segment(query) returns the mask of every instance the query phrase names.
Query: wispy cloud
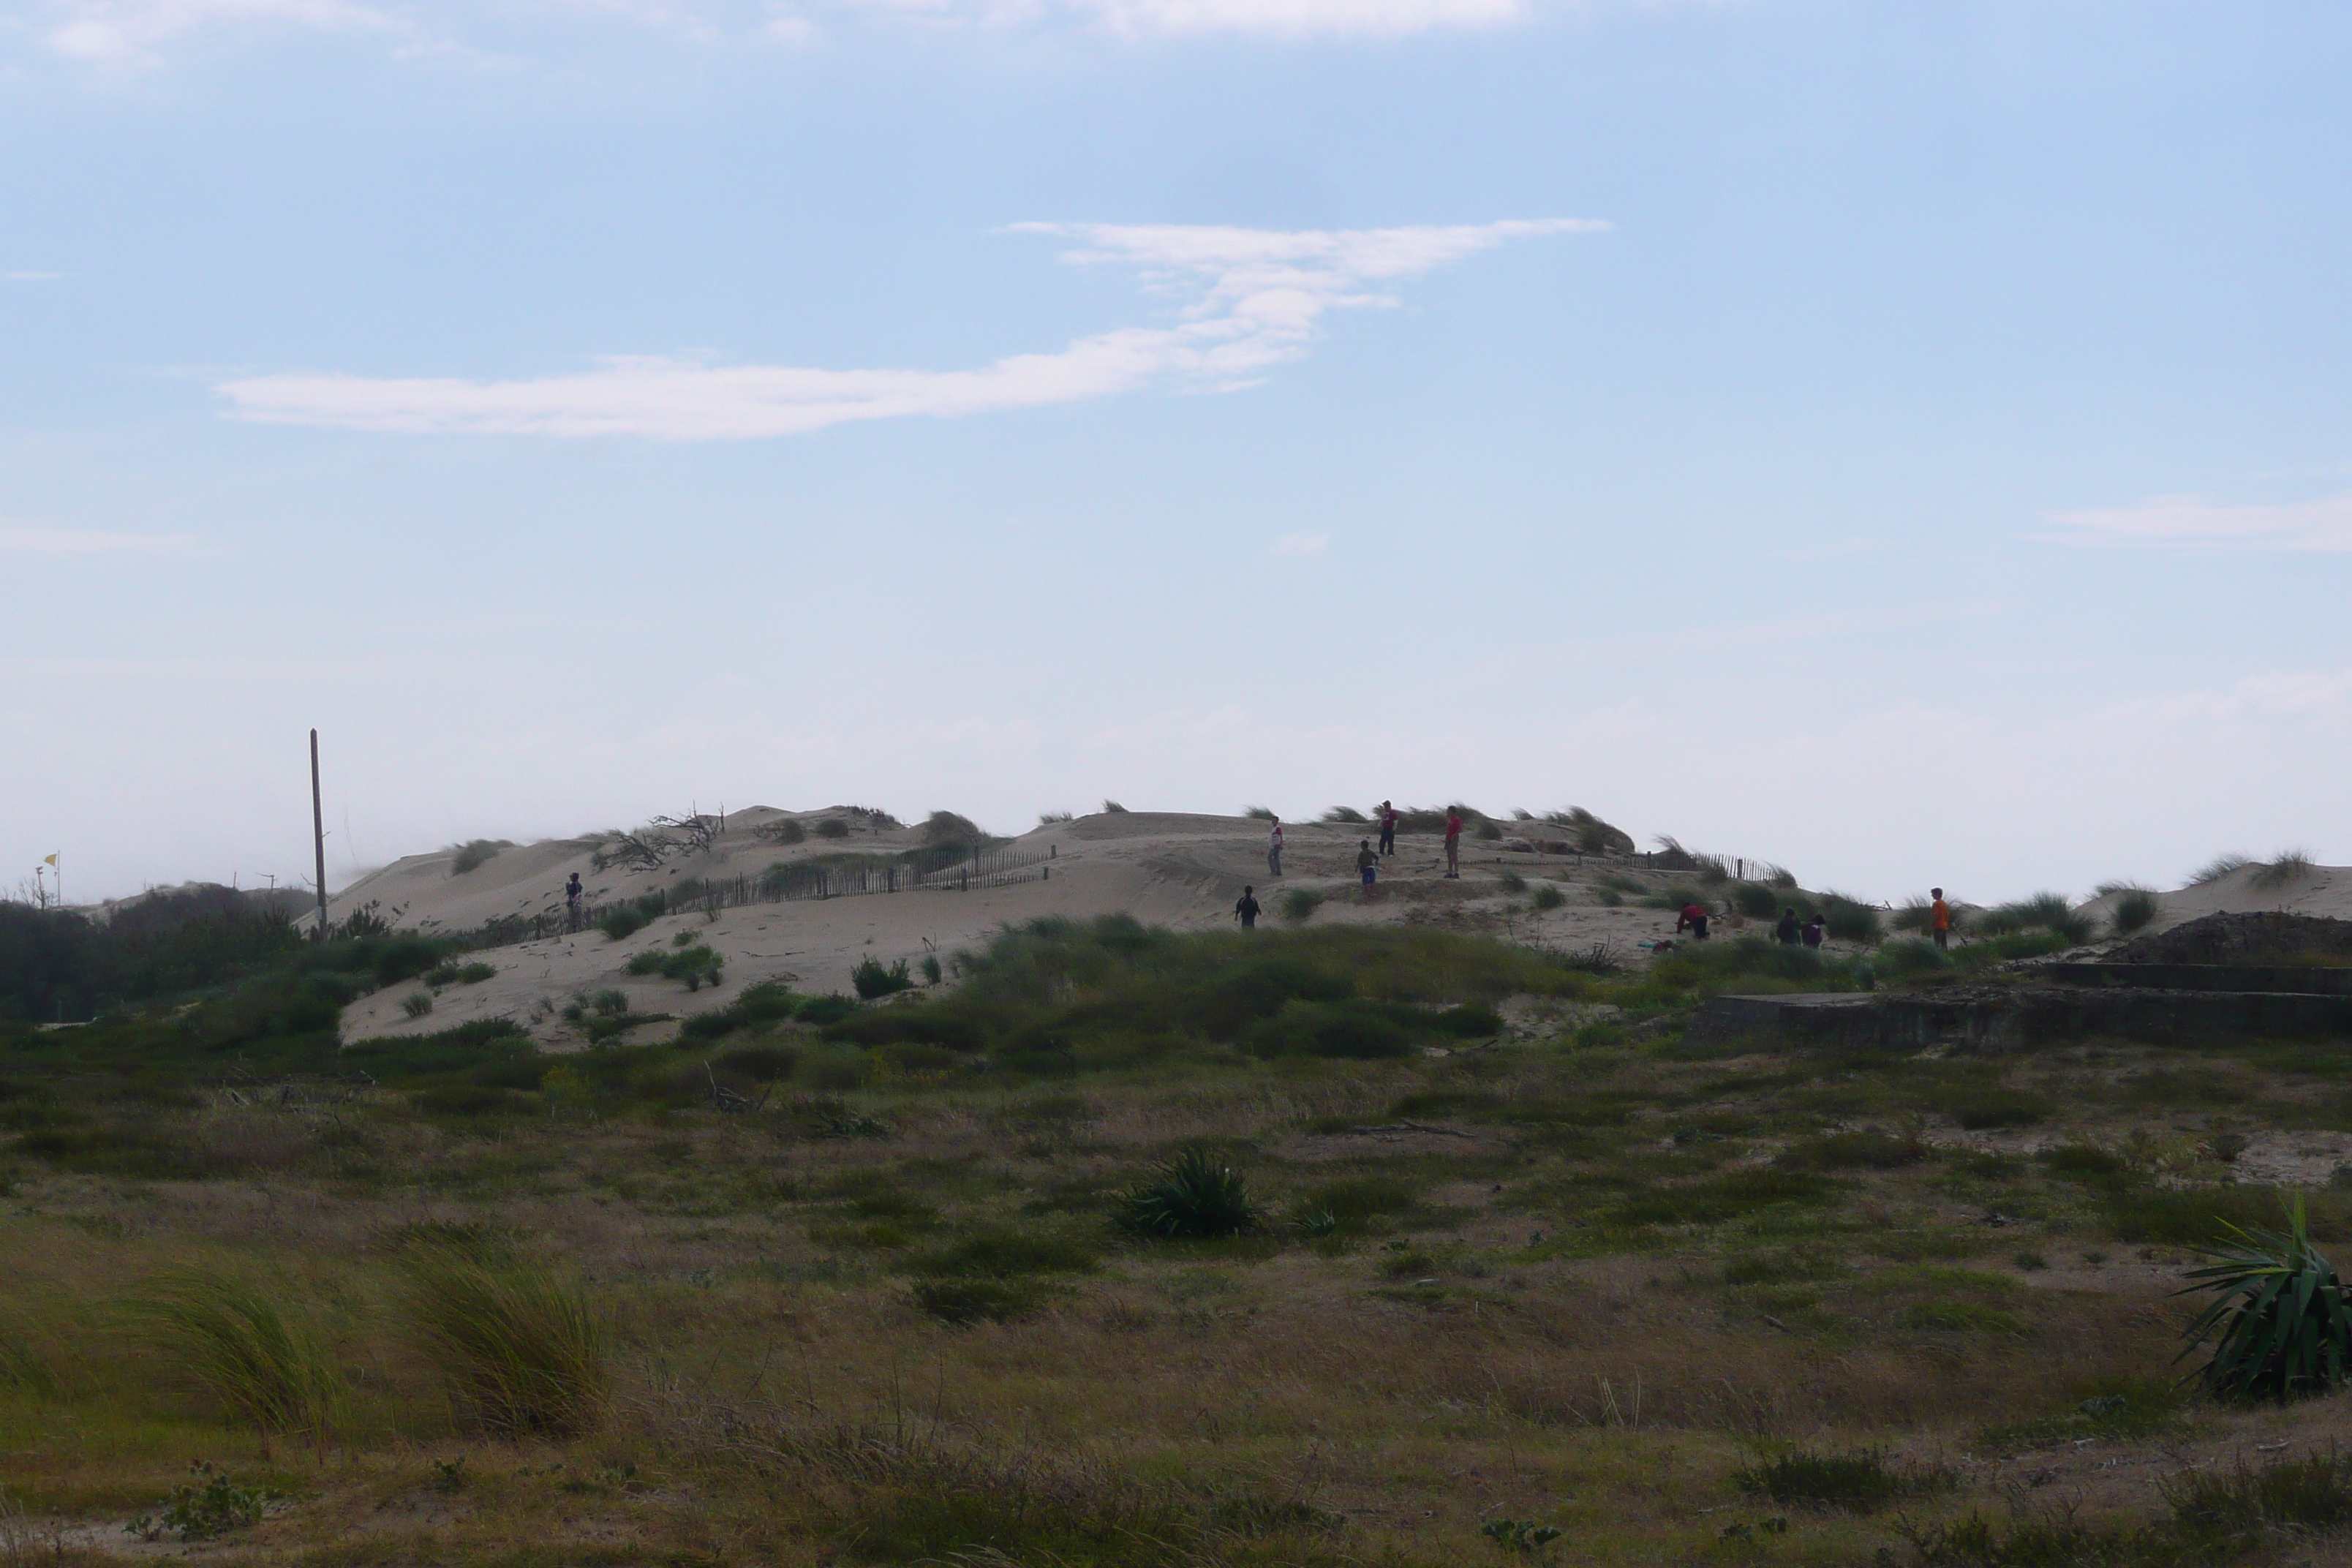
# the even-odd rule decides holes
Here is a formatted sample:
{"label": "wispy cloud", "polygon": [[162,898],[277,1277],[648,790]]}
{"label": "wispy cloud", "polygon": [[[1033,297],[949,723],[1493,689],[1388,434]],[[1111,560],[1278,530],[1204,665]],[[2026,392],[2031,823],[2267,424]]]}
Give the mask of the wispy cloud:
{"label": "wispy cloud", "polygon": [[384,11],[343,0],[50,0],[46,22],[37,25],[41,37],[58,53],[100,65],[151,62],[168,47],[196,32],[219,26],[264,23],[336,30],[395,30],[402,25]]}
{"label": "wispy cloud", "polygon": [[920,416],[942,417],[1078,402],[1159,384],[1217,392],[1246,385],[1306,353],[1329,312],[1396,305],[1391,287],[1517,237],[1606,229],[1604,222],[1564,219],[1347,231],[1276,231],[1208,226],[1023,224],[1014,230],[1072,240],[1066,263],[1136,267],[1151,292],[1183,300],[1174,325],[1125,328],[1077,340],[1057,351],[1011,356],[974,371],[856,370],[719,365],[661,356],[614,356],[589,372],[498,382],[285,373],[231,381],[218,387],[235,416],[256,421],[405,434],[526,434],[562,437],[631,436],[676,440],[759,438],[804,433],[847,422]]}
{"label": "wispy cloud", "polygon": [[139,533],[60,528],[47,525],[0,523],[0,552],[58,558],[102,555],[131,555],[184,557],[204,553],[204,542],[194,535]]}
{"label": "wispy cloud", "polygon": [[2289,503],[2223,505],[2192,495],[2157,496],[2130,508],[2050,513],[2046,520],[2065,531],[2054,537],[2100,543],[2200,549],[2243,549],[2339,552],[2352,551],[2352,491],[2318,499]]}
{"label": "wispy cloud", "polygon": [[1000,26],[1074,22],[1127,37],[1240,32],[1285,37],[1396,37],[1440,29],[1491,26],[1522,19],[1533,11],[1532,0],[833,0],[835,5],[869,13],[940,21],[974,22]]}
{"label": "wispy cloud", "polygon": [[1269,553],[1280,557],[1302,558],[1319,555],[1328,548],[1332,537],[1328,532],[1300,532],[1284,535],[1276,539],[1269,547]]}

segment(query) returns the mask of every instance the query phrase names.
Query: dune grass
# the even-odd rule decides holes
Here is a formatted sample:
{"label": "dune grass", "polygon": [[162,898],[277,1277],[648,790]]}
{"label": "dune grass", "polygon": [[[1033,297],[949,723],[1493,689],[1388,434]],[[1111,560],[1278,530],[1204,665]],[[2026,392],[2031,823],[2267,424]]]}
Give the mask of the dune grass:
{"label": "dune grass", "polygon": [[482,1430],[501,1437],[572,1436],[592,1430],[601,1418],[607,1385],[606,1331],[583,1291],[544,1263],[518,1253],[426,1241],[411,1246],[400,1259],[407,1285],[403,1303],[410,1330],[444,1377],[452,1397]]}
{"label": "dune grass", "polygon": [[2274,890],[2306,880],[2315,874],[2316,868],[2315,859],[2308,851],[2301,848],[2291,848],[2257,866],[2251,878],[2252,886],[2266,890]]}
{"label": "dune grass", "polygon": [[304,1437],[322,1447],[335,1428],[343,1405],[341,1375],[323,1342],[303,1320],[281,1310],[269,1293],[248,1280],[220,1272],[187,1270],[160,1276],[125,1301],[130,1322],[260,1436],[266,1457],[271,1436]]}

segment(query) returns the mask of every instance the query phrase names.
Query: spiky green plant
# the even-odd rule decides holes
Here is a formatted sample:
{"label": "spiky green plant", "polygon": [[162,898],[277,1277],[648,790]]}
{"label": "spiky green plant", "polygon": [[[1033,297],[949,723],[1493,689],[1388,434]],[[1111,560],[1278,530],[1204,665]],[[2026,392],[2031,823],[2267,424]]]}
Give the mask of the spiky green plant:
{"label": "spiky green plant", "polygon": [[500,1436],[578,1434],[596,1425],[606,1387],[606,1333],[582,1290],[541,1262],[520,1256],[425,1245],[410,1248],[401,1261],[409,1279],[404,1303],[411,1328],[458,1400],[486,1430]]}
{"label": "spiky green plant", "polygon": [[186,1270],[159,1278],[126,1304],[131,1317],[143,1335],[169,1354],[260,1435],[266,1458],[272,1434],[306,1436],[320,1445],[340,1421],[342,1385],[327,1349],[305,1323],[282,1312],[268,1296],[244,1280],[212,1271]]}
{"label": "spiky green plant", "polygon": [[2336,1268],[2311,1245],[2304,1200],[2299,1194],[2286,1206],[2284,1230],[2247,1229],[2221,1221],[2228,1243],[2197,1249],[2211,1262],[2189,1273],[2190,1283],[2177,1294],[2212,1292],[2214,1299],[2184,1332],[2183,1360],[2213,1339],[2215,1347],[2198,1374],[2210,1391],[2227,1396],[2286,1398],[2294,1394],[2318,1392],[2346,1381],[2347,1352],[2352,1352],[2352,1308]]}
{"label": "spiky green plant", "polygon": [[1220,1237],[1247,1234],[1259,1229],[1264,1220],[1242,1173],[1204,1149],[1185,1149],[1149,1180],[1126,1193],[1119,1201],[1116,1215],[1121,1226],[1138,1235],[1158,1238]]}

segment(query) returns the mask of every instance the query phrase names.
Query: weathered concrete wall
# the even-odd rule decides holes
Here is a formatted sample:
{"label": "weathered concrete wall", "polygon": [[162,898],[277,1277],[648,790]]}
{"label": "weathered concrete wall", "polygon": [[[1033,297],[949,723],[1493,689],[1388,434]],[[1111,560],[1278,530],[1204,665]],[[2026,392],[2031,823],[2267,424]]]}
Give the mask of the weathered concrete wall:
{"label": "weathered concrete wall", "polygon": [[2046,965],[2040,971],[2059,983],[2089,986],[2262,993],[2295,993],[2352,996],[2352,967],[2279,966],[2171,963],[2063,963]]}
{"label": "weathered concrete wall", "polygon": [[2233,1037],[2352,1039],[2352,994],[2176,989],[2034,986],[2015,988],[1949,987],[1927,992],[1830,995],[1724,996],[1708,1003],[1685,1035],[1686,1043],[1713,1048],[1752,1037],[1761,1048],[1916,1051],[1936,1047],[1962,1052],[2010,1050],[2106,1036],[2185,1045]]}

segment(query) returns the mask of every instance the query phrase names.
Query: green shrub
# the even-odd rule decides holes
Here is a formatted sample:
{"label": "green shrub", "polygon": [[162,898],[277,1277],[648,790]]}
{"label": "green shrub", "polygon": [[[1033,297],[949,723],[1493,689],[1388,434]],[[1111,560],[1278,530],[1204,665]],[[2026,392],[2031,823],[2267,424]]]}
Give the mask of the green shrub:
{"label": "green shrub", "polygon": [[1251,1234],[1263,1226],[1263,1217],[1242,1173],[1204,1149],[1185,1150],[1148,1180],[1122,1194],[1114,1215],[1122,1229],[1150,1238],[1200,1238]]}
{"label": "green shrub", "polygon": [[835,994],[808,998],[799,1003],[793,1015],[796,1021],[816,1026],[824,1026],[838,1023],[857,1012],[859,1004],[853,998]]}
{"label": "green shrub", "polygon": [[773,1083],[790,1078],[800,1058],[800,1052],[792,1047],[769,1044],[740,1046],[723,1053],[717,1059],[717,1066],[731,1073],[759,1083]]}
{"label": "green shrub", "polygon": [[2242,1538],[2274,1532],[2294,1542],[2352,1526],[2352,1457],[2331,1451],[2295,1458],[2281,1458],[2249,1469],[2242,1455],[2231,1469],[2183,1470],[2161,1483],[2161,1491],[2183,1533],[2202,1538]]}
{"label": "green shrub", "polygon": [[1000,1278],[1054,1273],[1092,1273],[1099,1264],[1094,1251],[1073,1240],[997,1226],[983,1226],[971,1231],[946,1247],[918,1256],[908,1265],[915,1273],[944,1278]]}
{"label": "green shrub", "polygon": [[2234,1233],[2257,1229],[2274,1211],[2274,1190],[2244,1184],[2212,1187],[2160,1188],[2137,1184],[2110,1184],[2098,1194],[2105,1228],[2118,1240],[2129,1243],[2204,1247]]}
{"label": "green shrub", "polygon": [[587,1431],[599,1420],[606,1384],[605,1332],[578,1286],[561,1279],[544,1265],[515,1254],[488,1257],[430,1245],[411,1247],[401,1258],[408,1283],[404,1304],[410,1326],[455,1394],[486,1431],[509,1439],[534,1434],[560,1437]]}
{"label": "green shrub", "polygon": [[1824,921],[1826,934],[1835,940],[1861,944],[1876,943],[1883,934],[1881,915],[1878,910],[1859,900],[1834,893],[1822,895],[1818,906]]}
{"label": "green shrub", "polygon": [[1291,1055],[1363,1059],[1402,1058],[1417,1052],[1413,1033],[1377,1008],[1361,1004],[1320,1005],[1293,1001],[1276,1016],[1253,1023],[1243,1033],[1240,1044],[1254,1055],[1268,1058]]}
{"label": "green shrub", "polygon": [[1559,908],[1567,902],[1565,894],[1559,887],[1547,884],[1537,888],[1532,894],[1530,901],[1535,909],[1547,911]]}
{"label": "green shrub", "polygon": [[841,817],[828,817],[817,822],[814,830],[819,837],[835,840],[845,839],[850,837],[851,831],[849,825]]}
{"label": "green shrub", "polygon": [[1632,836],[1581,807],[1571,807],[1567,810],[1546,813],[1541,820],[1568,829],[1577,848],[1587,854],[1612,852],[1629,854],[1634,851],[1635,843]]}
{"label": "green shrub", "polygon": [[926,984],[937,985],[942,983],[943,973],[940,961],[935,953],[926,953],[922,959],[919,966]]}
{"label": "green shrub", "polygon": [[261,1436],[266,1456],[271,1434],[307,1436],[321,1443],[341,1416],[342,1379],[326,1346],[303,1324],[284,1315],[268,1295],[237,1279],[214,1272],[186,1271],[155,1280],[128,1304],[134,1321],[158,1344]]}
{"label": "green shrub", "polygon": [[[142,1514],[128,1521],[126,1531],[152,1542],[169,1532],[186,1543],[204,1541],[261,1522],[270,1504],[283,1500],[286,1494],[269,1487],[239,1485],[201,1460],[192,1467],[199,1480],[173,1488],[161,1516]],[[31,1562],[30,1551],[16,1560]]]}
{"label": "green shrub", "polygon": [[1774,1163],[1791,1168],[1822,1170],[1864,1168],[1890,1169],[1921,1162],[1927,1152],[1916,1136],[1892,1136],[1882,1132],[1864,1131],[1841,1133],[1807,1140],[1790,1146],[1778,1156]]}
{"label": "green shrub", "polygon": [[2078,945],[2090,940],[2092,933],[2088,919],[2074,910],[2063,894],[2047,892],[1977,912],[1970,920],[1971,931],[1987,936],[2000,936],[2039,928],[2062,936],[2068,944]]}
{"label": "green shrub", "polygon": [[1303,888],[1286,889],[1276,900],[1277,910],[1284,920],[1296,923],[1303,922],[1310,919],[1325,901],[1327,896],[1318,891]]}
{"label": "green shrub", "polygon": [[1336,805],[1325,811],[1318,819],[1321,823],[1332,825],[1363,825],[1369,823],[1370,819],[1365,813],[1350,806]]}
{"label": "green shrub", "polygon": [[2299,1196],[2287,1206],[2285,1230],[2250,1229],[2223,1222],[2219,1244],[2199,1247],[2210,1262],[2189,1272],[2190,1288],[2216,1296],[2184,1332],[2186,1356],[2213,1339],[2214,1348],[2199,1373],[2206,1387],[2223,1396],[2278,1398],[2331,1389],[2346,1381],[2352,1343],[2352,1309],[2336,1268],[2312,1247],[2304,1202]]}
{"label": "green shrub", "polygon": [[1775,917],[1782,904],[1775,889],[1759,883],[1742,882],[1733,890],[1732,899],[1734,906],[1741,915],[1753,920],[1768,920]]}
{"label": "green shrub", "polygon": [[627,973],[635,975],[656,974],[685,984],[690,991],[698,990],[703,984],[718,984],[723,976],[723,958],[714,950],[701,944],[689,933],[679,933],[687,937],[691,944],[668,950],[651,949],[633,956],[626,966]]}
{"label": "green shrub", "polygon": [[417,991],[403,998],[401,1005],[403,1011],[408,1017],[415,1018],[425,1016],[433,1010],[434,999],[430,992]]}
{"label": "green shrub", "polygon": [[621,905],[610,910],[597,921],[597,927],[612,941],[622,941],[649,923],[652,917],[635,903]]}
{"label": "green shrub", "polygon": [[852,972],[852,984],[859,997],[867,1001],[910,989],[913,984],[907,961],[902,959],[887,968],[876,958],[867,956]]}
{"label": "green shrub", "polygon": [[1507,869],[1497,879],[1498,884],[1506,892],[1514,894],[1524,892],[1528,887],[1527,879],[1517,871]]}
{"label": "green shrub", "polygon": [[2047,1101],[2020,1090],[1996,1088],[1968,1092],[1953,1100],[1945,1109],[1958,1126],[1969,1131],[1989,1131],[2038,1125],[2047,1118],[2053,1109]]}
{"label": "green shrub", "polygon": [[806,828],[797,818],[786,816],[775,820],[760,829],[760,836],[782,846],[793,846],[804,842],[807,837]]}

